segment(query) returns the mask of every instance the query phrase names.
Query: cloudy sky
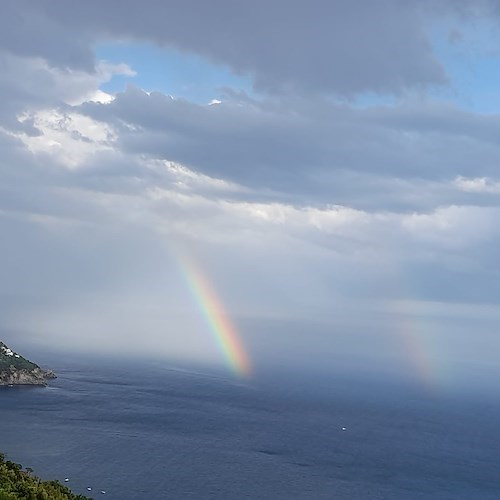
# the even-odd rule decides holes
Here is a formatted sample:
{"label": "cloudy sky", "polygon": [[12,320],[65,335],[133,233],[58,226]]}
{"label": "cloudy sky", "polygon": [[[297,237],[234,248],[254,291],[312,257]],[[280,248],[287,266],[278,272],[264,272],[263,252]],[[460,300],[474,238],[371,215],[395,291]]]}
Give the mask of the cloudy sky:
{"label": "cloudy sky", "polygon": [[186,260],[197,266],[220,298],[255,366],[266,361],[295,362],[302,357],[326,367],[335,360],[359,367],[381,359],[377,366],[411,366],[408,371],[435,384],[447,384],[470,366],[494,367],[500,295],[498,248],[500,241],[500,4],[492,0],[415,1],[379,0],[256,0],[252,2],[177,0],[118,1],[4,0],[0,8],[0,254],[0,324],[6,336],[51,345],[119,352],[135,349],[149,355],[224,363],[186,279]]}

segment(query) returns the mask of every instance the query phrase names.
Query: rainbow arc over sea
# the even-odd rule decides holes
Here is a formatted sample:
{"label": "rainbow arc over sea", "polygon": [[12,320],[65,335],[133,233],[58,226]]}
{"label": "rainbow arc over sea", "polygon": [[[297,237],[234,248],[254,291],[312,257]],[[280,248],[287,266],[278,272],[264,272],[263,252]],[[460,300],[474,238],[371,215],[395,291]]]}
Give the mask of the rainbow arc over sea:
{"label": "rainbow arc over sea", "polygon": [[422,386],[432,394],[446,389],[451,382],[452,372],[449,359],[442,343],[438,326],[432,324],[426,316],[425,303],[421,307],[417,306],[418,300],[411,298],[415,295],[411,280],[403,266],[394,265],[393,270],[396,277],[396,284],[401,300],[393,301],[390,310],[393,320],[393,331],[399,343],[402,339],[406,354],[409,368],[413,371]]}
{"label": "rainbow arc over sea", "polygon": [[208,278],[195,263],[184,255],[183,257],[179,259],[184,276],[191,293],[196,302],[226,361],[226,362],[233,372],[239,376],[248,377],[251,375],[252,371],[250,360],[236,328],[231,321],[221,301],[215,291]]}

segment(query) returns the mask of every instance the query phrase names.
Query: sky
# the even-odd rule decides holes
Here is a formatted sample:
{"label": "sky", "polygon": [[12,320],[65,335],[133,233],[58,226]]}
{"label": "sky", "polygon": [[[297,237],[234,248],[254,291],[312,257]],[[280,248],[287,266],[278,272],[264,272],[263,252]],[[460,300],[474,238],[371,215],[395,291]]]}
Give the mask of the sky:
{"label": "sky", "polygon": [[403,374],[436,391],[462,383],[470,374],[497,370],[500,286],[497,250],[500,239],[500,5],[492,0],[315,0],[233,1],[156,0],[130,1],[4,0],[0,24],[0,328],[9,340],[77,351],[143,355],[233,368],[236,353],[227,351],[231,337],[256,373],[265,363],[327,372],[340,367],[362,372]]}

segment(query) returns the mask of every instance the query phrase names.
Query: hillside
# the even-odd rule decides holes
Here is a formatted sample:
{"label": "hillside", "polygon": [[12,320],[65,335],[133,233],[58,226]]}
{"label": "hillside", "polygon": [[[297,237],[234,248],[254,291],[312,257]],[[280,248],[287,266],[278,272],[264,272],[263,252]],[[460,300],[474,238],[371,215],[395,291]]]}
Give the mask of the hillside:
{"label": "hillside", "polygon": [[45,370],[41,368],[36,364],[30,361],[14,351],[1,341],[0,343],[0,386],[21,385],[47,385],[47,379],[55,378],[55,374],[50,370]]}
{"label": "hillside", "polygon": [[74,494],[68,488],[56,481],[42,481],[38,477],[33,476],[30,469],[23,470],[21,465],[17,464],[5,459],[4,455],[0,453],[0,500],[89,500],[88,497]]}

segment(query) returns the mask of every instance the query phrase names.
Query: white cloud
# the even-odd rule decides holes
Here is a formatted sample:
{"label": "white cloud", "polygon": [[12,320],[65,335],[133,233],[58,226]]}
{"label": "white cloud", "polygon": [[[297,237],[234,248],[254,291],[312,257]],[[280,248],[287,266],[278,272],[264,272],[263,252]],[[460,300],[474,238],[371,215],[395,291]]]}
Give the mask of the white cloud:
{"label": "white cloud", "polygon": [[40,134],[35,136],[19,133],[15,135],[25,143],[29,150],[35,153],[46,153],[59,163],[69,168],[78,168],[97,152],[112,149],[112,142],[116,139],[111,127],[76,113],[64,113],[54,109],[46,109],[35,112],[31,115],[25,114],[18,117],[21,123],[28,120],[39,130]]}
{"label": "white cloud", "polygon": [[425,214],[412,214],[402,219],[402,226],[415,240],[428,244],[436,245],[435,251],[438,252],[440,248],[446,248],[458,250],[470,247],[474,248],[481,243],[486,243],[498,233],[495,222],[500,212],[498,208],[466,206],[449,206],[440,208],[431,213]]}
{"label": "white cloud", "polygon": [[458,176],[454,181],[455,186],[459,189],[466,192],[477,193],[487,193],[496,194],[500,193],[500,181],[495,181],[491,179],[486,177],[474,178],[467,178],[462,176]]}

